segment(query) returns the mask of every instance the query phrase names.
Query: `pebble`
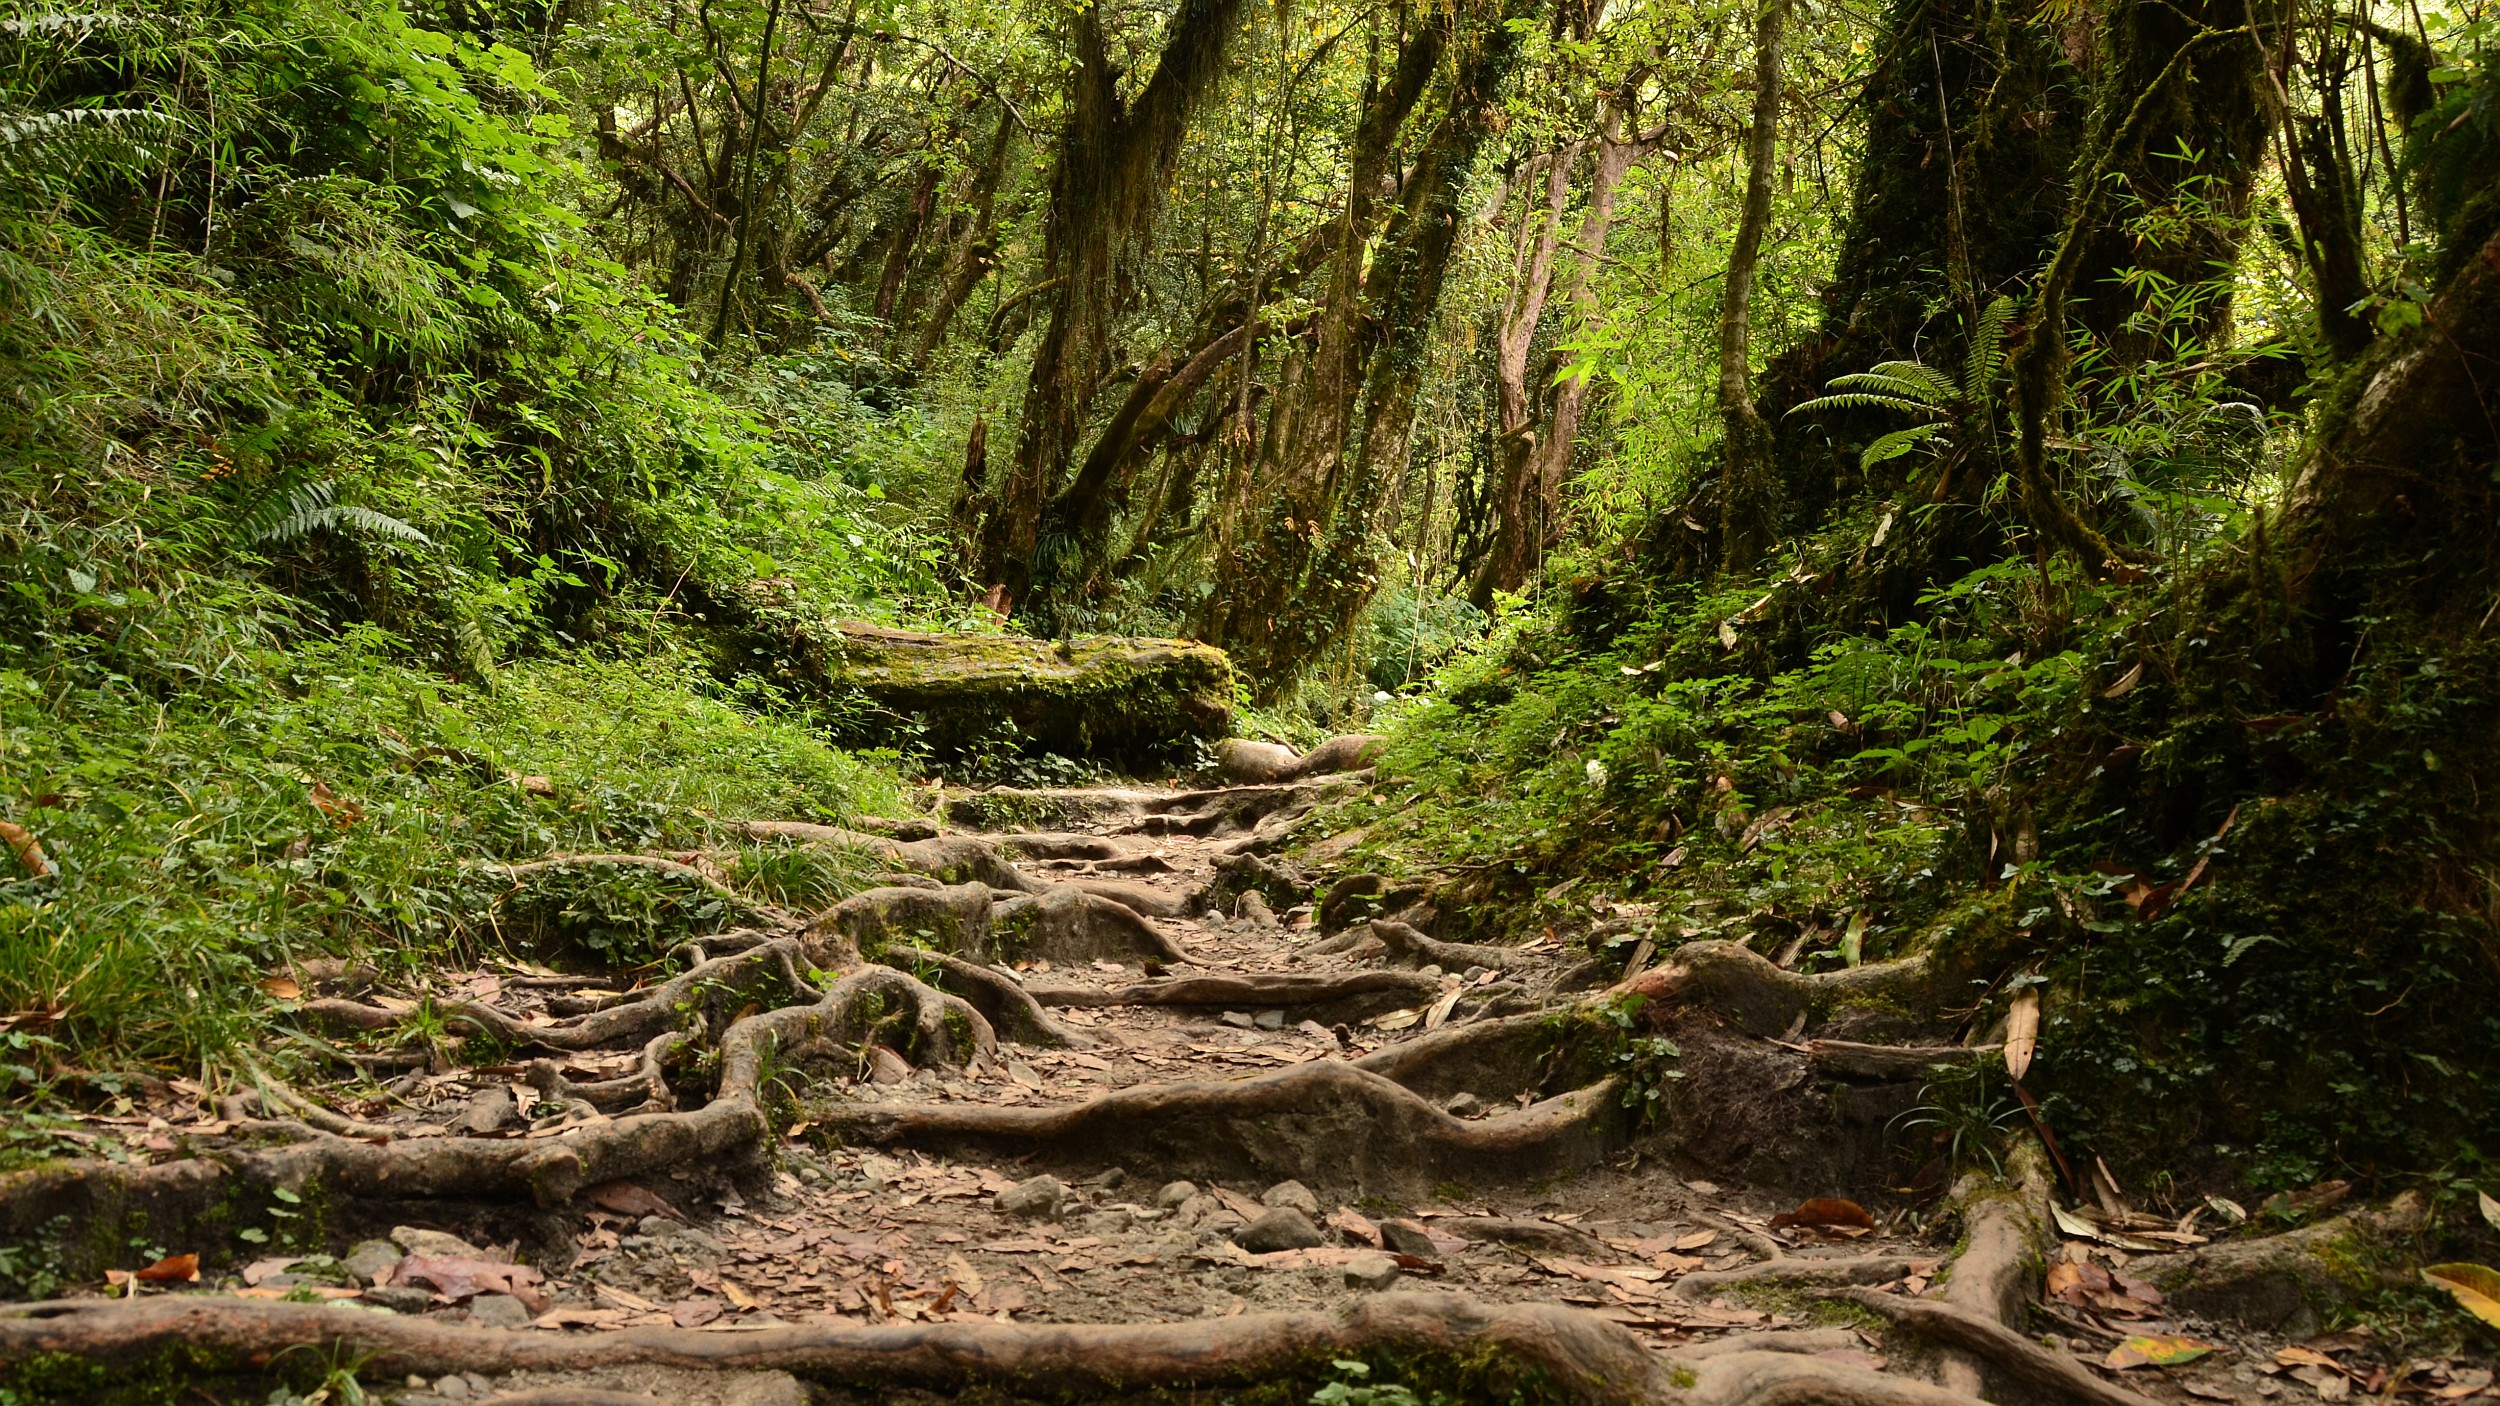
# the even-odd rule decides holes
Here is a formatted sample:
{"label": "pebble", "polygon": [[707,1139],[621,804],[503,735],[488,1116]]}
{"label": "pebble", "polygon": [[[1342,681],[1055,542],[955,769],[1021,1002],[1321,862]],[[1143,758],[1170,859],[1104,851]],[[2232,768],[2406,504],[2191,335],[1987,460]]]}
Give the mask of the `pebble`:
{"label": "pebble", "polygon": [[386,1240],[365,1240],[354,1245],[340,1263],[361,1284],[373,1284],[399,1263],[403,1256],[399,1248]]}
{"label": "pebble", "polygon": [[394,1227],[389,1236],[390,1241],[412,1256],[483,1259],[482,1251],[468,1242],[448,1233],[402,1225]]}
{"label": "pebble", "polygon": [[529,1324],[534,1316],[520,1300],[510,1295],[500,1294],[481,1294],[471,1301],[468,1321],[477,1326],[499,1328],[520,1328]]}
{"label": "pebble", "polygon": [[1176,1210],[1199,1194],[1199,1190],[1192,1182],[1181,1180],[1168,1183],[1162,1187],[1156,1198],[1156,1205],[1159,1209]]}
{"label": "pebble", "polygon": [[1411,1220],[1395,1219],[1381,1222],[1379,1226],[1384,1246],[1390,1251],[1428,1258],[1438,1258],[1438,1249],[1421,1225]]}
{"label": "pebble", "polygon": [[359,1300],[364,1305],[384,1308],[397,1313],[408,1314],[422,1313],[433,1306],[434,1300],[431,1291],[412,1285],[389,1284],[370,1287],[364,1290]]}
{"label": "pebble", "polygon": [[454,1123],[457,1130],[476,1135],[492,1134],[519,1120],[518,1108],[511,1089],[503,1084],[494,1084],[473,1094]]}
{"label": "pebble", "polygon": [[1363,1254],[1354,1258],[1344,1266],[1344,1281],[1348,1287],[1360,1290],[1383,1290],[1393,1287],[1402,1275],[1397,1261],[1387,1254]]}
{"label": "pebble", "polygon": [[900,1085],[909,1081],[914,1072],[911,1066],[892,1050],[881,1045],[872,1047],[870,1054],[870,1079],[873,1084],[884,1086]]}
{"label": "pebble", "polygon": [[997,1209],[1006,1214],[1030,1217],[1046,1217],[1054,1215],[1067,1196],[1066,1186],[1054,1176],[1044,1174],[1029,1179],[996,1194]]}
{"label": "pebble", "polygon": [[1219,1015],[1219,1021],[1225,1025],[1245,1030],[1257,1028],[1253,1017],[1246,1012],[1228,1011]]}
{"label": "pebble", "polygon": [[1274,1208],[1279,1207],[1295,1210],[1307,1217],[1316,1217],[1319,1213],[1319,1204],[1315,1194],[1297,1180],[1288,1180],[1271,1186],[1261,1197],[1262,1204]]}
{"label": "pebble", "polygon": [[1270,1009],[1260,1012],[1253,1020],[1257,1029],[1273,1031],[1282,1029],[1284,1024],[1284,1012],[1276,1009]]}
{"label": "pebble", "polygon": [[1325,1237],[1306,1215],[1289,1207],[1275,1207],[1234,1234],[1234,1242],[1244,1250],[1253,1253],[1270,1253],[1284,1250],[1313,1248],[1325,1244]]}
{"label": "pebble", "polygon": [[1480,1117],[1486,1110],[1483,1100],[1471,1092],[1462,1091],[1449,1099],[1444,1105],[1447,1112],[1455,1117],[1465,1119]]}

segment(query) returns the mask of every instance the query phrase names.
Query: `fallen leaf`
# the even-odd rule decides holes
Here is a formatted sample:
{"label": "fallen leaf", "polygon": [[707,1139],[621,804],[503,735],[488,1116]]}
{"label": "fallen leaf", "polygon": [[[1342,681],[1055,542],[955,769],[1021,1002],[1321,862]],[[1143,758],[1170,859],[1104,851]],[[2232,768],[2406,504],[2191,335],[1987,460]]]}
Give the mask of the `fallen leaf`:
{"label": "fallen leaf", "polygon": [[2116,1371],[2148,1365],[2176,1366],[2197,1360],[2219,1350],[2219,1345],[2179,1335],[2132,1336],[2125,1339],[2106,1356],[2104,1365]]}
{"label": "fallen leaf", "polygon": [[577,1305],[563,1305],[550,1309],[533,1320],[533,1327],[543,1329],[560,1329],[570,1327],[603,1327],[618,1324],[627,1317],[627,1310],[613,1308],[605,1309],[581,1307]]}
{"label": "fallen leaf", "polygon": [[349,827],[365,818],[364,810],[354,801],[336,796],[325,783],[316,780],[311,785],[310,798],[314,806],[341,828]]}
{"label": "fallen leaf", "polygon": [[593,1202],[604,1209],[627,1215],[637,1216],[658,1215],[682,1223],[688,1218],[662,1198],[631,1181],[618,1180],[602,1183],[588,1189],[586,1193]]}
{"label": "fallen leaf", "polygon": [[0,841],[8,844],[19,860],[35,878],[51,877],[54,870],[37,837],[25,827],[9,821],[0,821]]}
{"label": "fallen leaf", "polygon": [[423,1284],[432,1287],[438,1297],[448,1302],[457,1302],[484,1293],[507,1293],[538,1312],[546,1307],[546,1297],[535,1288],[544,1278],[538,1270],[528,1266],[457,1256],[411,1256],[400,1261],[393,1282]]}
{"label": "fallen leaf", "polygon": [[2477,1190],[2479,1210],[2487,1223],[2496,1229],[2500,1229],[2500,1199],[2496,1199],[2488,1193]]}
{"label": "fallen leaf", "polygon": [[1874,1229],[1874,1222],[1869,1214],[1855,1202],[1841,1198],[1813,1198],[1803,1202],[1794,1210],[1773,1217],[1770,1222],[1772,1228],[1802,1227],[1807,1228],[1846,1227],[1868,1230]]}
{"label": "fallen leaf", "polygon": [[133,1278],[143,1282],[193,1282],[199,1279],[198,1255],[186,1253],[168,1256],[134,1273]]}
{"label": "fallen leaf", "polygon": [[1672,1242],[1671,1248],[1681,1253],[1701,1249],[1719,1240],[1720,1232],[1713,1230],[1703,1230],[1679,1238]]}
{"label": "fallen leaf", "polygon": [[272,1257],[253,1261],[242,1269],[242,1277],[247,1285],[257,1286],[272,1275],[286,1271],[301,1262],[299,1257]]}
{"label": "fallen leaf", "polygon": [[262,980],[260,987],[264,992],[274,998],[282,1001],[299,999],[303,993],[300,983],[287,975],[276,975]]}
{"label": "fallen leaf", "polygon": [[594,1298],[620,1309],[642,1312],[659,1311],[660,1304],[620,1288],[604,1284],[593,1285]]}
{"label": "fallen leaf", "polygon": [[1381,1232],[1376,1224],[1349,1207],[1340,1207],[1326,1218],[1326,1226],[1339,1231],[1350,1238],[1376,1248],[1383,1244]]}
{"label": "fallen leaf", "polygon": [[2140,681],[2144,672],[2144,665],[2139,662],[2126,671],[2122,676],[2103,691],[2103,697],[2107,699],[2121,698],[2134,689]]}
{"label": "fallen leaf", "polygon": [[761,1301],[750,1292],[735,1282],[724,1278],[721,1282],[721,1291],[730,1300],[732,1304],[742,1311],[751,1311],[761,1306]]}
{"label": "fallen leaf", "polygon": [[694,1328],[718,1319],[725,1311],[719,1301],[707,1298],[683,1300],[669,1309],[671,1321],[677,1326],[683,1328]]}
{"label": "fallen leaf", "polygon": [[2040,1020],[2040,999],[2037,989],[2027,988],[2014,996],[2009,1008],[2003,1055],[2009,1078],[2019,1082],[2028,1070],[2037,1049]]}
{"label": "fallen leaf", "polygon": [[2426,1282],[2447,1292],[2466,1310],[2492,1327],[2500,1329],[2500,1272],[2483,1265],[2468,1263],[2451,1263],[2426,1267],[2421,1273]]}

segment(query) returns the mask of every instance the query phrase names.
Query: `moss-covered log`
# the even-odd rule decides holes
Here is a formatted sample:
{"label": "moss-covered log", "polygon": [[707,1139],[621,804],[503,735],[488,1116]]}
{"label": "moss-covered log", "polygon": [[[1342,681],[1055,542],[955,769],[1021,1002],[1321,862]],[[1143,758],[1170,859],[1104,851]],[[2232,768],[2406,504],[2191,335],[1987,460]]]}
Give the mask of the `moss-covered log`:
{"label": "moss-covered log", "polygon": [[723,670],[763,674],[800,695],[820,700],[839,711],[841,728],[861,741],[923,745],[944,758],[976,752],[1047,752],[1122,760],[1148,760],[1230,732],[1234,672],[1223,650],[1184,640],[1100,636],[1054,641],[1007,635],[922,633],[813,617],[775,598],[766,582],[706,593],[700,612],[713,627]]}

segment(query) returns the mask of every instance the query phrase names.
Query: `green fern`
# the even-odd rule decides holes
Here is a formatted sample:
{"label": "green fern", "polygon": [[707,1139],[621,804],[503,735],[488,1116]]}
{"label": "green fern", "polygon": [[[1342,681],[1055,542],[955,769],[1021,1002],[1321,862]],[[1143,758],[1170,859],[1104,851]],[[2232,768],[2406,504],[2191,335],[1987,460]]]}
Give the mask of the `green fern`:
{"label": "green fern", "polygon": [[245,518],[247,539],[255,545],[280,544],[296,540],[318,531],[359,531],[421,547],[433,546],[427,535],[399,518],[362,506],[336,502],[337,484],[327,481],[299,485],[284,494],[273,494]]}
{"label": "green fern", "polygon": [[175,121],[165,113],[143,108],[71,108],[38,112],[0,113],[0,184],[21,199],[40,192],[49,197],[94,170],[141,171],[154,164],[162,155],[145,140],[153,132],[168,130]]}
{"label": "green fern", "polygon": [[2015,306],[2011,298],[2000,296],[1983,309],[1972,329],[1964,380],[1959,386],[1940,370],[1910,359],[1880,362],[1865,372],[1842,375],[1828,383],[1826,394],[1793,406],[1789,414],[1854,409],[1887,409],[1926,417],[1921,423],[1880,436],[1861,452],[1861,473],[1900,455],[1969,419],[1986,404],[1988,393],[2003,368],[2002,341]]}

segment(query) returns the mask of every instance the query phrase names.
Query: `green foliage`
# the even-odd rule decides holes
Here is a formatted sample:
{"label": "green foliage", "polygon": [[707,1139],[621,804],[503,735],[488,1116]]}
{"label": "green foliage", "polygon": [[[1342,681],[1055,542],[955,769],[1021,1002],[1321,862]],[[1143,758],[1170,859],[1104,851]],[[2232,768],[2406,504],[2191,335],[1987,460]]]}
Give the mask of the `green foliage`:
{"label": "green foliage", "polygon": [[[1370,1364],[1354,1359],[1336,1359],[1330,1365],[1337,1378],[1321,1386],[1310,1396],[1310,1406],[1427,1406],[1427,1398],[1421,1397],[1411,1388],[1391,1382],[1372,1383]],[[1428,1400],[1430,1406],[1445,1406],[1449,1398],[1435,1391]]]}

